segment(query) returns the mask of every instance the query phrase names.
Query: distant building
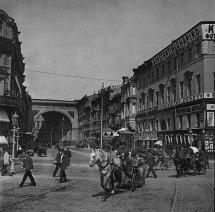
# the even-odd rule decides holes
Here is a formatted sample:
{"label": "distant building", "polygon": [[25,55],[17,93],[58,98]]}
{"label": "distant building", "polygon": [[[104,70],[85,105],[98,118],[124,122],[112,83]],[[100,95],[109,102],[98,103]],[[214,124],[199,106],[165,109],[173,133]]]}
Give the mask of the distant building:
{"label": "distant building", "polygon": [[136,125],[135,121],[136,111],[136,99],[137,101],[136,94],[136,83],[133,77],[130,78],[125,76],[121,78],[123,79],[123,80],[121,88],[121,127],[128,128],[129,131],[135,131]]}
{"label": "distant building", "polygon": [[92,111],[91,101],[98,95],[94,94],[96,95],[86,96],[86,95],[80,100],[79,100],[77,105],[78,115],[79,133],[80,145],[85,146],[89,146],[95,139],[96,138],[92,136],[92,114],[91,109]]}
{"label": "distant building", "polygon": [[134,70],[134,76],[137,82],[137,112],[136,119],[138,138],[143,140],[147,146],[153,145],[153,140],[160,139],[164,140],[166,145],[174,146],[179,145],[188,146],[193,145],[198,147],[204,145],[210,152],[214,152],[215,124],[214,118],[215,102],[215,21],[201,22],[196,25],[174,41],[168,46],[143,64]]}
{"label": "distant building", "polygon": [[[17,28],[17,26],[13,18],[9,17],[3,10],[0,10],[0,135],[6,136],[9,140],[11,134],[10,130],[12,129],[12,116],[16,110],[19,116],[19,126],[21,130],[21,133],[30,132],[32,127],[31,110],[31,96],[27,93],[26,88],[23,84],[25,80],[24,69],[25,69],[24,58],[21,52],[21,43],[18,38],[20,33]],[[26,136],[26,134],[21,134],[20,142],[30,140]]]}

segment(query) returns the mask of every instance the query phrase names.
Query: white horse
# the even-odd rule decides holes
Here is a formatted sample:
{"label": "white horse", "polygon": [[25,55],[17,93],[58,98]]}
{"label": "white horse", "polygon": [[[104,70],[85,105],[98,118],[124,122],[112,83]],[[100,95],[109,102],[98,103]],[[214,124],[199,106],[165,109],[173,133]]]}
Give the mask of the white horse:
{"label": "white horse", "polygon": [[[111,153],[106,152],[100,149],[95,149],[94,151],[93,149],[90,155],[89,166],[92,167],[96,165],[99,167],[100,178],[101,186],[104,190],[102,197],[102,200],[105,201],[108,196],[108,193],[111,192],[111,194],[114,194],[114,190],[113,173],[116,169],[120,170],[120,160],[114,157],[112,157]],[[108,187],[109,185],[109,189]]]}

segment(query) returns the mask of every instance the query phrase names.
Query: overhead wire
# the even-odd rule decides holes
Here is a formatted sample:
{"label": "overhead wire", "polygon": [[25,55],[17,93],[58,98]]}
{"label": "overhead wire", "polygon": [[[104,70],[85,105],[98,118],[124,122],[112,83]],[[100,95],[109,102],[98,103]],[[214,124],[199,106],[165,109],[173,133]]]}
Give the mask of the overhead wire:
{"label": "overhead wire", "polygon": [[72,74],[68,74],[54,73],[42,71],[31,69],[29,69],[25,68],[25,70],[32,72],[36,72],[44,74],[53,75],[67,77],[75,78],[88,79],[92,80],[105,81],[109,81],[120,82],[121,84],[121,81],[112,79],[101,78],[91,77],[84,76]]}

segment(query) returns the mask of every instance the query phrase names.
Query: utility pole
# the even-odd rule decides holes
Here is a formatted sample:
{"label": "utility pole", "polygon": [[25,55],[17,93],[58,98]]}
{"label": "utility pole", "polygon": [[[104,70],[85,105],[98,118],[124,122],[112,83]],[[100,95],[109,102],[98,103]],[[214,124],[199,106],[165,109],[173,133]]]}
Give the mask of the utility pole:
{"label": "utility pole", "polygon": [[102,144],[103,140],[103,95],[104,83],[102,83],[101,96],[101,113],[100,117],[101,121],[100,120],[101,124],[100,122],[101,126],[99,127],[101,127],[100,142],[100,148],[102,149],[103,142]]}

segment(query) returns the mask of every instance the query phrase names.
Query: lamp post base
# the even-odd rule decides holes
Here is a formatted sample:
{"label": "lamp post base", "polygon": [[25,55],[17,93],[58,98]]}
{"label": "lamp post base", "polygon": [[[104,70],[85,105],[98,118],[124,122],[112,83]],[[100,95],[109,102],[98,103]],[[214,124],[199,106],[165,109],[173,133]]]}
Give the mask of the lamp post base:
{"label": "lamp post base", "polygon": [[10,176],[14,176],[13,175],[15,172],[14,163],[14,159],[12,159],[10,171]]}

